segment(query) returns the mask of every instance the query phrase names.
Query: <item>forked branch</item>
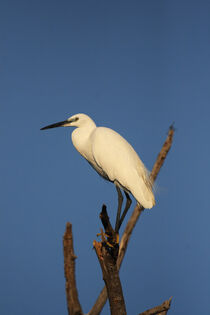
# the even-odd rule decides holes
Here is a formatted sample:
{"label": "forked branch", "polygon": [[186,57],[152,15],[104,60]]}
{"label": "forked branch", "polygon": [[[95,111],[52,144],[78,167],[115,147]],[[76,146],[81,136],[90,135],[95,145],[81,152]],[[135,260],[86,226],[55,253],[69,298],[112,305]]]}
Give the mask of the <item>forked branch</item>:
{"label": "forked branch", "polygon": [[117,267],[116,262],[116,257],[112,255],[111,251],[107,248],[110,245],[107,245],[105,240],[105,236],[101,230],[102,236],[102,242],[98,242],[94,241],[93,245],[95,250],[102,270],[104,282],[105,282],[108,294],[109,303],[110,305],[111,315],[126,315],[126,310],[124,298],[121,284]]}

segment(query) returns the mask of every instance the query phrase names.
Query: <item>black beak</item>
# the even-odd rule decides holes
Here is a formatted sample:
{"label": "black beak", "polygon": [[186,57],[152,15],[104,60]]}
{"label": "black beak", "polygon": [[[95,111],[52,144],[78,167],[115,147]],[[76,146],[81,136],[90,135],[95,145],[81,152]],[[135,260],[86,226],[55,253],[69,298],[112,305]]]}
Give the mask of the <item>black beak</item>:
{"label": "black beak", "polygon": [[42,128],[39,130],[44,130],[53,128],[65,126],[65,124],[70,123],[68,122],[70,121],[67,120],[63,121],[49,125]]}

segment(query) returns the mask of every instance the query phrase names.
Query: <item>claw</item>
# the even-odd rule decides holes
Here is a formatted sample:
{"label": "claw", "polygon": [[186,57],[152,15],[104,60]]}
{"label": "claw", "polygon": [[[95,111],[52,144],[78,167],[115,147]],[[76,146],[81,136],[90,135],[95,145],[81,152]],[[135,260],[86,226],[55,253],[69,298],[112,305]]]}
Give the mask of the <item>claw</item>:
{"label": "claw", "polygon": [[100,233],[97,233],[97,237],[100,237],[101,235],[102,240],[108,247],[113,248],[117,245],[118,247],[119,243],[119,233],[116,233],[114,239],[113,236],[111,238],[110,235],[103,232]]}

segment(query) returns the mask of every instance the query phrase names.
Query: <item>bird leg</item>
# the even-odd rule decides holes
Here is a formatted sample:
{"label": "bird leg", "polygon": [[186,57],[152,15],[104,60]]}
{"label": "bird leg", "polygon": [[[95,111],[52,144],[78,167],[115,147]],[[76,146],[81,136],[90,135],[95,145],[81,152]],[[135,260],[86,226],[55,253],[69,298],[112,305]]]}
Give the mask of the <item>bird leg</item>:
{"label": "bird leg", "polygon": [[118,232],[119,230],[120,224],[121,226],[120,222],[121,218],[120,218],[122,206],[123,200],[123,196],[119,187],[117,187],[119,186],[115,184],[116,189],[118,194],[118,207],[115,226],[115,231]]}
{"label": "bird leg", "polygon": [[119,220],[118,228],[119,229],[115,231],[118,232],[120,228],[127,213],[131,205],[132,201],[129,195],[125,190],[124,192],[126,196],[126,203],[125,208],[122,215]]}

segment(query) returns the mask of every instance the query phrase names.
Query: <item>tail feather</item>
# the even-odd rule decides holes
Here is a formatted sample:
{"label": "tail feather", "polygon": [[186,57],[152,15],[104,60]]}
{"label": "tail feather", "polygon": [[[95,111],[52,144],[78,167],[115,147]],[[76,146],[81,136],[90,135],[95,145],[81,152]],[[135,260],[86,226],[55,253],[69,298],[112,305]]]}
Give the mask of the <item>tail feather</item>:
{"label": "tail feather", "polygon": [[137,186],[134,193],[133,191],[133,194],[136,199],[143,207],[147,209],[151,209],[155,204],[155,198],[152,189],[152,183],[149,178],[144,177],[140,177],[138,187]]}

